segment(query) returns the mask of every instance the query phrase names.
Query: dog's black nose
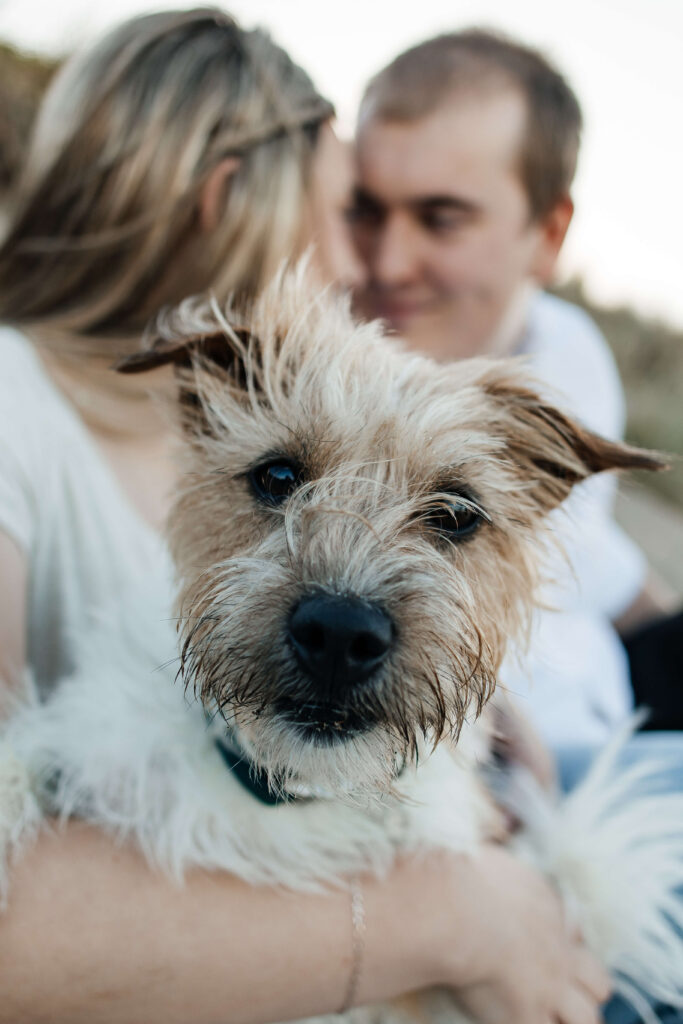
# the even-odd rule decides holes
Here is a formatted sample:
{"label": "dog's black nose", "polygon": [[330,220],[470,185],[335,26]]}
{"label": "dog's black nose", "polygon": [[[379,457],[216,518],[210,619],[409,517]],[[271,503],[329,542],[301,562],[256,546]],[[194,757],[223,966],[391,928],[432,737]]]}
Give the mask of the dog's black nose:
{"label": "dog's black nose", "polygon": [[300,667],[332,696],[341,695],[340,691],[365,681],[383,662],[391,649],[394,631],[390,617],[378,606],[353,597],[316,593],[303,598],[292,613],[289,623],[289,638]]}

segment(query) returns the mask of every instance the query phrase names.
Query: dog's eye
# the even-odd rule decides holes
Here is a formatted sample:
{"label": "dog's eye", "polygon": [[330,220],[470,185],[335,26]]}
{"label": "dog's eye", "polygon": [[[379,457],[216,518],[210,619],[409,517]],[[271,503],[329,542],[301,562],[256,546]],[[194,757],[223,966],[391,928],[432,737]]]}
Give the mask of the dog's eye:
{"label": "dog's eye", "polygon": [[297,489],[301,481],[301,469],[296,463],[283,459],[277,459],[258,465],[249,472],[248,476],[252,489],[259,500],[274,506],[280,505]]}
{"label": "dog's eye", "polygon": [[455,540],[469,536],[476,530],[485,519],[484,514],[474,506],[469,503],[459,501],[455,495],[452,499],[444,501],[429,510],[422,518],[428,527],[448,539]]}

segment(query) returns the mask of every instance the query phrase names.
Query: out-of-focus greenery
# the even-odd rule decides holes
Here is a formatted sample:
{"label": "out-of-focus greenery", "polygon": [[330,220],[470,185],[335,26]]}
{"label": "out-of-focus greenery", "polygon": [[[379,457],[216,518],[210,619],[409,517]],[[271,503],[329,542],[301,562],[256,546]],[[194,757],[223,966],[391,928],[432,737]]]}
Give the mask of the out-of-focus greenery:
{"label": "out-of-focus greenery", "polygon": [[585,308],[603,332],[615,356],[626,392],[628,413],[627,438],[634,443],[673,454],[672,469],[668,472],[653,474],[641,474],[642,483],[683,507],[683,332],[656,320],[646,318],[625,307],[607,308],[597,305],[588,299],[581,281],[576,279],[554,290],[562,297]]}
{"label": "out-of-focus greenery", "polygon": [[56,67],[56,62],[23,54],[7,44],[0,44],[0,190],[5,190],[13,183],[26,146],[31,124],[41,96]]}

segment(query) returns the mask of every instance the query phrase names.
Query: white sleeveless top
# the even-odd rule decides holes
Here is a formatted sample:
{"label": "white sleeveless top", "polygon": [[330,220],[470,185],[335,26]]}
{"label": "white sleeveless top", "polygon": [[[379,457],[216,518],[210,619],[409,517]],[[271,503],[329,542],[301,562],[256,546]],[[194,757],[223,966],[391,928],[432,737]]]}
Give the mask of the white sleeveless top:
{"label": "white sleeveless top", "polygon": [[132,506],[75,410],[50,380],[30,342],[20,332],[3,326],[0,330],[0,529],[10,536],[27,556],[29,571],[27,630],[28,662],[40,691],[44,693],[61,677],[73,669],[74,638],[84,632],[108,606],[120,602],[129,590],[157,591],[162,607],[170,605],[172,569],[163,539],[146,523]]}

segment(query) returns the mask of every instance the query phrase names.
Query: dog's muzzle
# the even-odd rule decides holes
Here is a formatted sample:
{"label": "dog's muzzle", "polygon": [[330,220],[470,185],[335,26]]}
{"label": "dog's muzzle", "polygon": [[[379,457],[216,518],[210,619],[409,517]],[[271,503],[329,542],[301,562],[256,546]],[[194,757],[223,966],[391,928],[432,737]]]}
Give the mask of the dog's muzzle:
{"label": "dog's muzzle", "polygon": [[394,643],[395,629],[391,619],[379,606],[350,595],[344,596],[316,592],[303,597],[291,613],[287,628],[287,639],[300,671],[306,680],[305,693],[298,697],[293,694],[278,701],[278,710],[305,735],[320,742],[334,742],[366,730],[376,724],[372,715],[358,710],[358,700],[388,656]]}
{"label": "dog's muzzle", "polygon": [[343,701],[351,691],[366,683],[387,658],[394,640],[394,629],[391,619],[380,607],[351,596],[338,596],[320,592],[304,597],[294,609],[288,624],[288,638],[300,668],[316,685],[321,697],[332,702]]}

